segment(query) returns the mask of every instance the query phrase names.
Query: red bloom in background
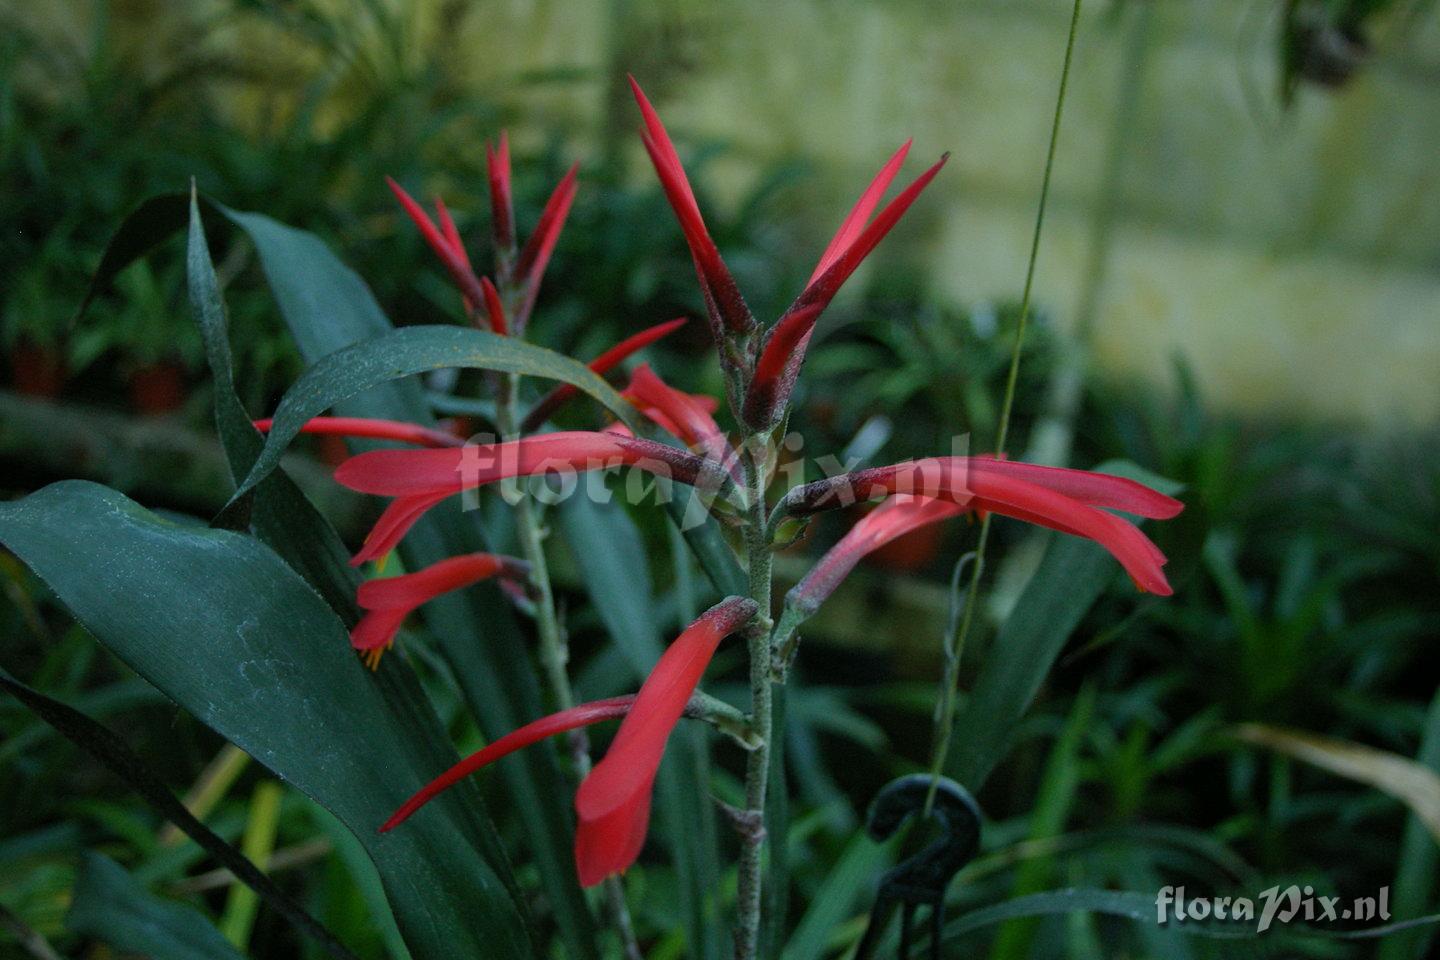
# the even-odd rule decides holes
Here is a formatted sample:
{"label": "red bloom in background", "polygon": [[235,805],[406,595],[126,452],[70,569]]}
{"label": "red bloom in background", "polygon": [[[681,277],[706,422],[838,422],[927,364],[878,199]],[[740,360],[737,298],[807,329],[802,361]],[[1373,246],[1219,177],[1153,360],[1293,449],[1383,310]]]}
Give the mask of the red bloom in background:
{"label": "red bloom in background", "polygon": [[480,278],[475,274],[454,224],[442,201],[435,199],[440,226],[435,224],[421,206],[390,177],[386,182],[462,293],[468,314],[479,316],[480,307],[485,306],[485,318],[492,331],[503,335],[524,330],[533,309],[543,276],[577,192],[578,163],[571,166],[547,200],[537,225],[517,257],[514,253],[514,227],[511,200],[508,138],[502,134],[498,153],[487,145],[493,226],[496,239],[499,286],[518,286],[518,301],[507,304],[512,314],[507,323],[506,312],[494,287],[487,293]]}
{"label": "red bloom in background", "polygon": [[[1162,595],[1173,593],[1161,569],[1167,558],[1134,524],[1106,510],[1119,510],[1147,518],[1169,519],[1182,511],[1182,503],[1127,478],[1085,471],[1018,463],[986,457],[936,457],[859,471],[795,488],[780,503],[785,514],[799,516],[861,500],[876,499],[900,493],[949,502],[968,510],[989,511],[1096,541],[1118,560],[1140,589]],[[913,507],[914,515],[925,515],[921,507]],[[818,580],[812,585],[818,588],[827,581]]]}
{"label": "red bloom in background", "polygon": [[394,636],[406,618],[414,609],[445,593],[464,588],[498,575],[519,581],[528,576],[529,565],[516,558],[486,553],[475,553],[448,558],[413,573],[388,578],[368,580],[360,585],[356,601],[366,613],[351,631],[351,646],[362,652],[372,669],[378,665],[381,655],[393,645]]}
{"label": "red bloom in background", "polygon": [[634,370],[629,384],[621,395],[629,400],[648,418],[708,458],[727,465],[734,459],[734,453],[725,435],[712,416],[718,405],[714,398],[684,393],[664,383],[647,364],[641,363]]}
{"label": "red bloom in background", "polygon": [[[678,329],[687,322],[687,318],[681,317],[650,327],[631,336],[605,351],[587,364],[591,371],[599,375],[604,375],[634,353]],[[578,393],[578,388],[570,384],[560,384],[538,402],[526,416],[521,429],[528,432],[538,427],[557,409]]]}
{"label": "red bloom in background", "polygon": [[721,486],[728,480],[721,465],[672,446],[606,432],[572,431],[537,435],[497,444],[472,445],[457,449],[385,450],[363,453],[342,463],[334,477],[342,484],[359,492],[396,497],[382,514],[361,550],[351,561],[356,565],[389,552],[419,518],[444,498],[509,478],[541,475],[548,472],[577,473],[629,465],[691,485]]}
{"label": "red bloom in background", "polygon": [[706,611],[665,650],[636,696],[614,698],[575,707],[527,725],[467,758],[416,793],[380,829],[385,832],[396,827],[436,795],[474,771],[547,736],[621,715],[625,718],[606,755],[582,782],[574,800],[578,818],[575,847],[576,865],[581,884],[588,887],[628,868],[638,856],[648,831],[652,789],[668,737],[681,716],[721,640],[748,622],[758,609],[753,600],[732,596]]}

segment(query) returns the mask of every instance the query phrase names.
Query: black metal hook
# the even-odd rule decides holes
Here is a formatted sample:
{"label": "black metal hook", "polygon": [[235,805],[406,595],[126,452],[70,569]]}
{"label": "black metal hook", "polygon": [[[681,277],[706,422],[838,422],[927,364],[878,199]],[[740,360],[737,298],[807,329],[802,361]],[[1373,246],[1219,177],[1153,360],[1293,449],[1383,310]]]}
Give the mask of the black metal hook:
{"label": "black metal hook", "polygon": [[866,830],[878,842],[892,837],[908,819],[924,814],[927,797],[934,785],[935,795],[929,815],[941,825],[941,836],[914,855],[896,865],[882,877],[867,927],[856,953],[856,960],[869,960],[897,907],[902,908],[899,960],[908,960],[915,917],[919,906],[930,906],[931,960],[940,960],[945,891],[955,874],[980,851],[981,813],[978,804],[967,790],[955,781],[926,774],[915,774],[896,779],[881,789],[867,814]]}

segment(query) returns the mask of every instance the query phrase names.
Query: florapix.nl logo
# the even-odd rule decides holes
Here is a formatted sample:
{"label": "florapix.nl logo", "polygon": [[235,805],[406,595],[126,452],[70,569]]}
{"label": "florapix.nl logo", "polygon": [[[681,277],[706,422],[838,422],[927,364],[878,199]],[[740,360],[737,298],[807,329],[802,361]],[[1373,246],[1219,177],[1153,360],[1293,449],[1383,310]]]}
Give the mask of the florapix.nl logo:
{"label": "florapix.nl logo", "polygon": [[1348,898],[1320,894],[1311,886],[1291,885],[1285,887],[1274,886],[1259,892],[1258,896],[1212,897],[1187,895],[1185,887],[1165,886],[1156,896],[1156,917],[1159,924],[1207,921],[1217,923],[1254,924],[1255,933],[1263,933],[1275,925],[1298,923],[1321,926],[1333,923],[1372,923],[1390,921],[1389,887],[1381,887],[1375,895]]}

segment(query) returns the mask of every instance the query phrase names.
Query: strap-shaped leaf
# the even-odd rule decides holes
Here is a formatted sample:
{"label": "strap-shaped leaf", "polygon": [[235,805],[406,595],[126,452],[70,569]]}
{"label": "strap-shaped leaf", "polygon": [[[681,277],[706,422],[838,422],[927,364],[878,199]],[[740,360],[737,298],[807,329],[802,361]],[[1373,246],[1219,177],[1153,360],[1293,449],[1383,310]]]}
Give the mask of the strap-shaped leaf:
{"label": "strap-shaped leaf", "polygon": [[236,500],[244,495],[278,465],[282,453],[307,421],[338,403],[381,383],[432,370],[459,367],[515,373],[567,382],[591,395],[633,427],[638,426],[633,408],[606,382],[580,362],[534,344],[482,330],[450,326],[430,325],[397,329],[333,352],[319,359],[294,382],[278,406],[266,445],[250,474],[236,491]]}
{"label": "strap-shaped leaf", "polygon": [[365,845],[381,874],[401,928],[417,960],[455,956],[531,957],[527,928],[502,880],[464,837],[463,813],[452,806],[415,819],[412,831],[380,835],[374,827],[432,775],[414,731],[387,709],[376,684],[351,651],[344,627],[321,598],[268,548],[248,536],[166,522],[113,490],[85,482],[67,480],[0,507],[0,541],[13,551],[108,649],[202,721],[334,813]]}
{"label": "strap-shaped leaf", "polygon": [[91,852],[83,856],[70,907],[65,920],[67,928],[77,934],[100,940],[126,953],[133,953],[159,960],[244,960],[242,956],[197,909],[181,902],[163,899],[148,892],[121,866],[103,855]]}

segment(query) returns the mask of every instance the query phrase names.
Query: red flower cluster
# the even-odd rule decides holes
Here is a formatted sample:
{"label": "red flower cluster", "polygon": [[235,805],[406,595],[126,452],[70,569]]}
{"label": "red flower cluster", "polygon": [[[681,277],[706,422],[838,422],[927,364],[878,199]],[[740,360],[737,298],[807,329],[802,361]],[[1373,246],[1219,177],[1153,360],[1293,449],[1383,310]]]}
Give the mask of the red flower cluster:
{"label": "red flower cluster", "polygon": [[[643,362],[633,369],[621,395],[642,415],[683,446],[637,436],[618,423],[597,431],[536,432],[576,390],[562,385],[537,401],[521,421],[521,435],[503,442],[465,445],[446,433],[409,424],[321,417],[305,430],[395,441],[422,448],[374,450],[348,459],[337,471],[336,480],[355,491],[393,498],[352,561],[357,564],[387,555],[424,513],[447,497],[503,480],[629,465],[687,483],[729,490],[738,476],[739,455],[716,420],[717,400],[676,391]],[[1107,548],[1142,590],[1168,595],[1163,555],[1132,523],[1112,511],[1159,519],[1176,516],[1182,504],[1129,479],[1083,471],[1036,466],[987,457],[936,457],[854,472],[794,488],[777,503],[771,523],[863,500],[888,500],[854,526],[787,595],[787,605],[803,616],[813,612],[866,554],[910,530],[971,511],[992,512],[1089,539]],[[695,197],[666,129],[638,86],[631,82],[644,122],[641,137],[690,249],[707,313],[732,388],[731,411],[752,435],[769,431],[782,419],[816,321],[839,289],[939,172],[944,156],[882,208],[880,202],[908,156],[908,141],[890,158],[843,221],[798,298],[763,335],[705,226]],[[720,641],[756,617],[755,602],[733,596],[715,605],[675,638],[636,695],[586,704],[530,723],[469,757],[420,790],[381,829],[392,830],[440,792],[476,770],[544,737],[607,719],[625,717],[609,750],[576,792],[576,858],[580,881],[587,886],[628,867],[638,855],[648,827],[652,785],[670,732],[681,717]],[[476,275],[445,204],[436,201],[437,224],[392,180],[391,187],[456,284],[471,318],[500,335],[523,335],[543,273],[576,192],[574,166],[551,195],[533,235],[517,253],[508,143],[502,134],[498,148],[487,146],[497,282]],[[352,643],[374,665],[410,611],[438,595],[498,576],[516,591],[530,572],[522,561],[488,553],[448,559],[412,574],[363,583],[358,600],[367,613],[352,633]],[[601,375],[685,322],[679,318],[637,333],[591,361],[590,368]]]}

